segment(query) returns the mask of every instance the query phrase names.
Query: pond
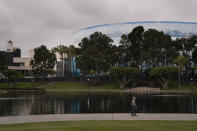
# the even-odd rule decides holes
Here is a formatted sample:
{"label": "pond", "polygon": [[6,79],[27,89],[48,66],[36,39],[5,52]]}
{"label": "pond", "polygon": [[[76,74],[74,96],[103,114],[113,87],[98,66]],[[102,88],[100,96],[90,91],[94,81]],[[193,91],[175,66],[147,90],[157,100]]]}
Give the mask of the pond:
{"label": "pond", "polygon": [[[26,115],[49,114],[59,114],[76,113],[74,114],[81,113],[127,113],[131,111],[130,103],[131,97],[134,95],[129,93],[97,92],[40,92],[11,92],[7,93],[0,93],[0,116],[17,116]],[[137,98],[136,102],[138,106],[138,112],[143,113],[197,113],[197,95],[191,94],[135,94],[136,98]]]}

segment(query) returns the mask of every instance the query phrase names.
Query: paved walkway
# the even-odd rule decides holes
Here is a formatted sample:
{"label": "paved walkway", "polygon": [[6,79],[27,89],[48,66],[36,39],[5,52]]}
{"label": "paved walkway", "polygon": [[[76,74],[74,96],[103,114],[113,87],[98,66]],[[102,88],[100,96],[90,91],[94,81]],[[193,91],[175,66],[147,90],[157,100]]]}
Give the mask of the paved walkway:
{"label": "paved walkway", "polygon": [[142,113],[138,114],[137,115],[136,117],[132,117],[130,114],[126,113],[108,113],[104,114],[100,113],[102,114],[65,114],[47,115],[38,115],[20,116],[14,116],[4,117],[0,117],[0,124],[9,124],[24,123],[37,122],[41,122],[60,121],[72,121],[89,120],[197,120],[197,114],[153,114],[149,113],[143,114]]}

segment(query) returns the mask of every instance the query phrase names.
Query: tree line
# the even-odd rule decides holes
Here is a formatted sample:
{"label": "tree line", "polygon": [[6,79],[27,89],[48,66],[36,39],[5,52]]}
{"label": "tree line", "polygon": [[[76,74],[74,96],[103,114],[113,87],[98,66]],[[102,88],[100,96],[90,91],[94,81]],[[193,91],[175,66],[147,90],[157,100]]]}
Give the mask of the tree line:
{"label": "tree line", "polygon": [[[121,88],[124,88],[127,83],[138,76],[154,79],[155,78],[160,78],[158,79],[163,87],[167,87],[168,83],[165,83],[174,78],[171,76],[179,76],[179,79],[188,80],[192,77],[195,78],[195,69],[197,62],[197,36],[194,35],[189,37],[172,39],[171,36],[155,29],[151,29],[145,30],[142,26],[138,26],[133,29],[130,33],[122,35],[118,45],[114,45],[112,39],[108,36],[100,32],[96,32],[87,37],[84,37],[78,45],[77,47],[71,46],[60,45],[50,50],[48,50],[46,46],[43,45],[34,49],[35,54],[31,62],[32,69],[34,74],[38,76],[46,76],[54,73],[53,69],[56,60],[55,53],[59,53],[62,66],[61,67],[62,76],[64,76],[64,60],[72,61],[74,56],[76,59],[76,64],[80,71],[83,75],[89,77],[92,84],[96,84],[96,79],[102,76],[108,75],[119,83]],[[3,57],[0,53],[1,60],[0,61],[0,70],[4,69]],[[175,65],[178,68],[174,68]]]}
{"label": "tree line", "polygon": [[[77,65],[80,69],[84,75],[94,76],[98,76],[98,78],[100,74],[108,74],[118,81],[122,89],[127,82],[133,78],[138,75],[143,74],[152,79],[157,78],[160,82],[162,86],[166,88],[168,85],[169,80],[171,80],[175,74],[179,74],[179,77],[183,77],[186,80],[194,76],[195,66],[193,65],[197,64],[197,36],[194,35],[186,38],[180,38],[172,39],[171,36],[155,29],[149,29],[145,31],[142,26],[138,26],[133,29],[130,33],[122,35],[120,40],[119,45],[113,45],[113,40],[108,36],[100,32],[96,32],[92,34],[88,37],[83,38],[76,49],[76,61]],[[176,66],[177,68],[172,67]]]}

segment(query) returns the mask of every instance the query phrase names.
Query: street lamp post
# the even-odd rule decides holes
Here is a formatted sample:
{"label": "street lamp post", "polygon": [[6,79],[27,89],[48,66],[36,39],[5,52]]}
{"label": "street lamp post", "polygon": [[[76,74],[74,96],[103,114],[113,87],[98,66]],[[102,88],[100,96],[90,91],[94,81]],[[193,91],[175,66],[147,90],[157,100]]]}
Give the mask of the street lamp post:
{"label": "street lamp post", "polygon": [[32,81],[33,81],[33,89],[34,87],[34,77]]}
{"label": "street lamp post", "polygon": [[88,85],[88,102],[87,100],[88,107],[88,111],[90,108],[90,100],[89,87],[89,83],[90,79],[88,77],[87,81]]}
{"label": "street lamp post", "polygon": [[87,79],[88,85],[88,92],[89,90],[89,83],[90,79],[89,78]]}
{"label": "street lamp post", "polygon": [[193,109],[194,106],[193,95],[193,93],[192,95],[193,91],[192,93],[194,81],[192,77],[190,80],[191,90],[191,104],[192,114],[193,112],[194,107]]}
{"label": "street lamp post", "polygon": [[191,91],[193,88],[192,89],[193,86],[193,82],[194,84],[193,78],[190,79]]}

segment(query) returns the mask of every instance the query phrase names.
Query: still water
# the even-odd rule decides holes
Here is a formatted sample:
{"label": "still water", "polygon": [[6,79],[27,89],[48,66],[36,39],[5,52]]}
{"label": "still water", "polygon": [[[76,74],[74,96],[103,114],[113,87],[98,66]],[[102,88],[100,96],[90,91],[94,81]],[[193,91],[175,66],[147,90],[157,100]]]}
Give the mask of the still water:
{"label": "still water", "polygon": [[[16,116],[25,115],[48,114],[55,114],[78,113],[127,113],[131,111],[130,102],[131,98],[133,95],[129,93],[123,93],[101,92],[93,92],[87,93],[89,92],[51,92],[12,92],[8,93],[0,93],[0,116]],[[137,98],[136,102],[138,106],[138,112],[143,113],[197,113],[197,95],[193,94],[135,94],[136,98]]]}

